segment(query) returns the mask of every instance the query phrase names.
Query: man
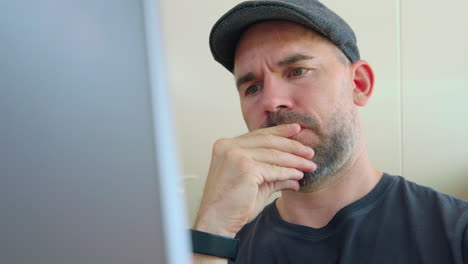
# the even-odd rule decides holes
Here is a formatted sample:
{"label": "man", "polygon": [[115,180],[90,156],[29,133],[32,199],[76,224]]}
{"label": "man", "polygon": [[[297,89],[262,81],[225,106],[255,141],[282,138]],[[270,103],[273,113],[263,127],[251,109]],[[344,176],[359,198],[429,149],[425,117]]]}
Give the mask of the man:
{"label": "man", "polygon": [[[388,175],[374,168],[368,158],[360,123],[358,108],[366,105],[372,94],[374,86],[374,76],[371,66],[360,58],[353,31],[343,20],[319,2],[311,0],[286,0],[282,1],[253,1],[240,4],[224,15],[213,27],[210,38],[210,45],[214,58],[234,74],[241,104],[242,114],[250,132],[237,138],[219,140],[214,144],[211,164],[197,220],[192,231],[194,252],[195,263],[234,263],[468,263],[468,203],[408,181],[401,177]],[[281,198],[264,207],[268,197],[277,190],[282,192]]]}

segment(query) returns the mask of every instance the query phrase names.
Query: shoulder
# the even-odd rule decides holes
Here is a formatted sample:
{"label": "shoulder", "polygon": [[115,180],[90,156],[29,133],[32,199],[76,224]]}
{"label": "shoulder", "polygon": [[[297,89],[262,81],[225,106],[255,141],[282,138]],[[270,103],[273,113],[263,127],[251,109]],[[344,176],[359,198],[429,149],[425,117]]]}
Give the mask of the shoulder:
{"label": "shoulder", "polygon": [[416,183],[399,176],[386,175],[387,178],[393,179],[391,186],[385,196],[385,203],[392,208],[393,212],[398,218],[402,218],[409,227],[408,231],[411,232],[412,237],[418,239],[420,244],[429,246],[436,245],[439,249],[445,244],[449,245],[454,258],[462,260],[467,264],[468,252],[468,201],[463,200]]}
{"label": "shoulder", "polygon": [[390,176],[395,178],[392,194],[393,195],[397,196],[401,206],[406,208],[413,215],[417,215],[426,222],[437,221],[434,219],[440,219],[441,223],[445,225],[449,229],[459,234],[468,232],[468,201],[463,200],[455,197],[435,190],[429,187],[421,185],[406,179],[400,176]]}
{"label": "shoulder", "polygon": [[391,177],[395,177],[395,187],[398,192],[406,198],[408,203],[415,203],[418,205],[422,205],[426,204],[430,206],[440,206],[441,208],[445,208],[451,211],[465,212],[468,211],[468,201],[463,200],[450,195],[435,190],[429,187],[421,185],[406,179],[401,176],[389,176]]}

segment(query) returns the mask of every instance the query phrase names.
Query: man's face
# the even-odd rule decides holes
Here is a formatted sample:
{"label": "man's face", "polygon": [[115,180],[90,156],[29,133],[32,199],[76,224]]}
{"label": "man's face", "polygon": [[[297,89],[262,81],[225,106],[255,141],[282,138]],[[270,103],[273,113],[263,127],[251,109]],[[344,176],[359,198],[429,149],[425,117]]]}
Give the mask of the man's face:
{"label": "man's face", "polygon": [[333,44],[307,29],[299,25],[287,22],[265,22],[253,26],[242,35],[236,50],[234,71],[239,93],[243,116],[249,130],[286,123],[299,123],[302,127],[301,131],[294,139],[313,148],[316,154],[312,160],[319,166],[315,172],[307,174],[302,184],[304,190],[318,188],[321,182],[329,175],[335,174],[348,160],[351,154],[358,136],[357,126],[356,107],[353,103],[353,87],[352,74],[349,66],[345,62],[340,52]]}

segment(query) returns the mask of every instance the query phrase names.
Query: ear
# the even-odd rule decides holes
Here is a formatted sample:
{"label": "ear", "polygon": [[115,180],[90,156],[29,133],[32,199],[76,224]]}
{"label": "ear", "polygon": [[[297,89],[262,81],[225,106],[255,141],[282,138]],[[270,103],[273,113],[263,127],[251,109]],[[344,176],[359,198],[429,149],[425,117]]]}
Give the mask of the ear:
{"label": "ear", "polygon": [[354,86],[353,93],[353,98],[355,105],[360,106],[365,106],[368,102],[373,93],[374,87],[374,73],[371,67],[368,62],[363,60],[359,60],[350,65],[352,71],[353,77]]}

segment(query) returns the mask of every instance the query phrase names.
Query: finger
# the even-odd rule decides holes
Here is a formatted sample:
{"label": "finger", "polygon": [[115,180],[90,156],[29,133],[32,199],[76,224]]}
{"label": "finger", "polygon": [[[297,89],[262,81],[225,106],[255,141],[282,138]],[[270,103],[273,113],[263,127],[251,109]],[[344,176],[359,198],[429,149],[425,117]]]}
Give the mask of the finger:
{"label": "finger", "polygon": [[285,181],[280,181],[274,182],[274,186],[273,188],[274,192],[280,191],[287,190],[299,191],[300,187],[300,185],[298,181],[294,180],[287,180]]}
{"label": "finger", "polygon": [[258,129],[252,132],[252,134],[274,135],[279,136],[285,137],[289,137],[293,136],[297,134],[301,131],[301,128],[299,124],[295,123],[292,123],[288,124],[283,124],[271,127]]}
{"label": "finger", "polygon": [[280,151],[273,149],[258,148],[248,151],[249,155],[256,161],[268,164],[282,167],[293,168],[303,171],[312,172],[317,168],[316,164],[310,160],[290,153]]}
{"label": "finger", "polygon": [[299,180],[303,178],[304,174],[302,171],[292,168],[290,168],[258,162],[257,166],[255,167],[259,176],[260,181],[258,183],[259,185],[265,182],[272,182],[290,180]]}
{"label": "finger", "polygon": [[313,149],[309,147],[304,145],[298,141],[288,138],[270,134],[266,135],[262,134],[255,134],[243,137],[236,141],[236,144],[243,148],[259,148],[274,149],[285,152],[300,156],[307,159],[311,159],[314,155]]}

